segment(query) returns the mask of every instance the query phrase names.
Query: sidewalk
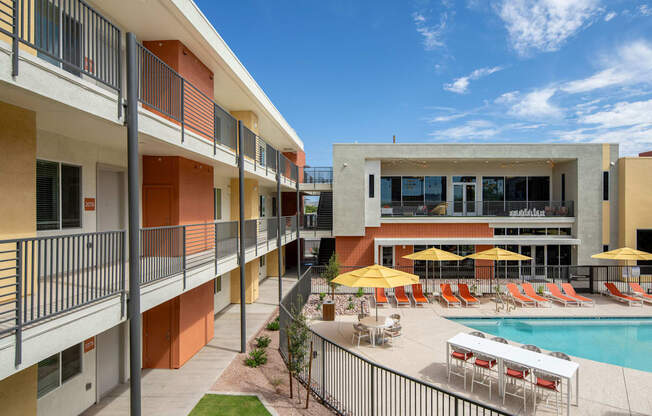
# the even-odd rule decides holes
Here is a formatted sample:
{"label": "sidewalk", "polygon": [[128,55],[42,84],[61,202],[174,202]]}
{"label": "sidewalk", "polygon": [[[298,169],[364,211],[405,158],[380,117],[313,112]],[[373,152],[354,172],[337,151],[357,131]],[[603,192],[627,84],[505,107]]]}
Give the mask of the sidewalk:
{"label": "sidewalk", "polygon": [[[234,304],[224,309],[216,318],[214,325],[215,337],[181,368],[176,370],[154,369],[144,369],[142,375],[142,414],[162,416],[167,415],[187,415],[197,402],[211,387],[239,352],[240,344],[240,305]],[[259,286],[259,299],[253,304],[246,305],[246,330],[248,339],[255,335],[267,319],[278,307],[278,278],[270,277]],[[117,387],[106,397],[83,413],[84,415],[123,416],[129,414],[129,383]],[[291,274],[287,274],[283,279],[283,294],[287,293],[298,279]]]}

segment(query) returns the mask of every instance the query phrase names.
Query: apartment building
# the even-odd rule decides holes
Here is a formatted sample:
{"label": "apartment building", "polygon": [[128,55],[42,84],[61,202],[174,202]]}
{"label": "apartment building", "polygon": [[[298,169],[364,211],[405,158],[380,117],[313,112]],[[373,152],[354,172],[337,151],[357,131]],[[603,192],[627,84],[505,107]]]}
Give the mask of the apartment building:
{"label": "apartment building", "polygon": [[[127,319],[130,306],[129,265],[136,261],[140,268],[138,279],[142,317],[142,368],[179,369],[213,337],[215,314],[230,304],[257,302],[259,282],[268,276],[284,275],[286,265],[298,265],[298,190],[305,158],[302,141],[192,0],[102,1],[0,0],[0,187],[3,200],[0,204],[0,400],[3,415],[69,415],[81,413],[129,378],[129,334]],[[137,175],[140,231],[136,259],[129,257],[127,231],[129,216],[127,125],[138,125],[138,166],[132,174]],[[126,119],[127,71],[133,71],[137,80],[137,120]],[[127,32],[134,34],[136,59],[129,63],[126,56]]]}
{"label": "apartment building", "polygon": [[495,276],[515,276],[534,279],[562,271],[570,265],[597,263],[590,255],[618,246],[619,181],[618,146],[609,144],[335,144],[333,148],[333,232],[340,264],[353,266],[377,263],[389,266],[414,267],[414,271],[424,277],[460,277],[461,271],[471,277],[483,277],[479,269],[491,266],[491,261],[429,262],[411,262],[402,256],[434,246],[464,256],[493,247],[501,247],[532,257],[528,262],[497,262]]}

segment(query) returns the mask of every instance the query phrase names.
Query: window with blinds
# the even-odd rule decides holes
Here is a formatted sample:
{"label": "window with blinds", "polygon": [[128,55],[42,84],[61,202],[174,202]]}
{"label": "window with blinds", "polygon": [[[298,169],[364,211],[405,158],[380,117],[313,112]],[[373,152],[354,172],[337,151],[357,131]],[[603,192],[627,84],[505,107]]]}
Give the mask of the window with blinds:
{"label": "window with blinds", "polygon": [[64,228],[81,228],[81,167],[69,165],[49,161],[37,160],[36,187],[37,230],[54,230]]}

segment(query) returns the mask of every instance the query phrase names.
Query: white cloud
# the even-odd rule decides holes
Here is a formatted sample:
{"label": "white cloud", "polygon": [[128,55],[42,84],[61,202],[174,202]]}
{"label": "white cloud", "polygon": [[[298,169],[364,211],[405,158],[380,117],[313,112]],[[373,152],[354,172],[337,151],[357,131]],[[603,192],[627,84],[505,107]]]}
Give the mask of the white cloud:
{"label": "white cloud", "polygon": [[445,11],[440,16],[440,20],[438,24],[432,25],[428,25],[428,20],[422,13],[413,13],[413,20],[415,24],[417,32],[422,35],[424,47],[427,50],[432,50],[444,46],[442,38],[447,25],[448,15]]}
{"label": "white cloud", "polygon": [[468,75],[458,78],[456,78],[453,82],[444,84],[443,88],[448,91],[454,92],[455,93],[462,94],[467,92],[470,81],[479,79],[486,76],[490,75],[503,69],[504,68],[500,66],[497,66],[489,68],[491,67],[480,68],[475,70]]}
{"label": "white cloud", "polygon": [[[610,128],[634,126],[638,126],[642,127],[646,126],[652,128],[652,99],[647,101],[627,102],[620,102],[616,104],[608,110],[604,111],[600,111],[580,118],[579,122],[585,124],[596,124],[603,128]],[[648,138],[652,141],[652,135]]]}
{"label": "white cloud", "polygon": [[598,0],[501,0],[496,8],[499,15],[504,22],[507,29],[512,47],[521,55],[527,55],[533,51],[554,51],[559,49],[567,39],[589,25],[593,17],[601,11]]}
{"label": "white cloud", "polygon": [[641,15],[646,16],[652,16],[652,7],[651,7],[647,5],[641,5],[638,7],[638,11]]}
{"label": "white cloud", "polygon": [[605,23],[606,22],[608,22],[617,16],[617,13],[612,11],[612,12],[607,13],[604,18]]}
{"label": "white cloud", "polygon": [[429,135],[433,136],[438,139],[447,140],[457,140],[480,139],[488,139],[497,135],[501,130],[491,122],[486,120],[470,120],[462,125],[441,130],[435,131]]}
{"label": "white cloud", "polygon": [[510,109],[510,114],[517,117],[530,119],[555,118],[562,116],[562,110],[549,101],[556,92],[556,88],[545,88],[543,89],[535,90],[525,95],[516,102]]}
{"label": "white cloud", "polygon": [[493,101],[496,103],[499,104],[507,104],[515,102],[520,94],[519,91],[510,91],[512,92],[507,92],[501,95]]}

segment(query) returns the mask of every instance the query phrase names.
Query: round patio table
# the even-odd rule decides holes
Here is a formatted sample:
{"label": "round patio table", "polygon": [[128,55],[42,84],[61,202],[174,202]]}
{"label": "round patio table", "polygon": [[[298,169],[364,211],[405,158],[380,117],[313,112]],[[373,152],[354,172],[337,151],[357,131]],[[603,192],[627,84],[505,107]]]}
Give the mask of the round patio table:
{"label": "round patio table", "polygon": [[372,346],[382,344],[384,341],[383,337],[376,337],[381,333],[382,329],[390,327],[394,324],[394,320],[386,316],[379,315],[377,318],[373,316],[369,316],[364,318],[359,321],[368,328],[369,328],[371,341]]}

